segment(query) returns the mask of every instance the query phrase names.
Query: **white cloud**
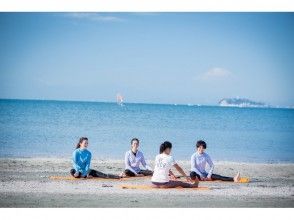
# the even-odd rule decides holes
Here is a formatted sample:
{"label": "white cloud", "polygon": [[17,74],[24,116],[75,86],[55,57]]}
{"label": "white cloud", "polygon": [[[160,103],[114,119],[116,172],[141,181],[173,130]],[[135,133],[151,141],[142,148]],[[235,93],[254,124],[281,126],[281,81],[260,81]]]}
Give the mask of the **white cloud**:
{"label": "white cloud", "polygon": [[95,22],[120,22],[125,20],[121,18],[116,16],[109,15],[98,13],[66,13],[65,15],[68,17],[76,19],[83,19]]}
{"label": "white cloud", "polygon": [[201,75],[199,75],[201,76],[196,78],[200,79],[199,78],[204,80],[208,80],[221,79],[227,78],[233,75],[232,74],[229,70],[223,68],[217,67],[215,67],[208,70],[208,71]]}

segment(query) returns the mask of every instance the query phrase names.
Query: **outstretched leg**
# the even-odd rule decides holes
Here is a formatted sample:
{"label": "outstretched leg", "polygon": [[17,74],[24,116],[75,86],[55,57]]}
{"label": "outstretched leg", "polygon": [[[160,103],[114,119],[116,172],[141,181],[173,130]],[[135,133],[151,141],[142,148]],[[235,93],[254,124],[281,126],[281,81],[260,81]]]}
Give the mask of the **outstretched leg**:
{"label": "outstretched leg", "polygon": [[140,170],[139,174],[143,174],[145,176],[149,176],[153,175],[153,171],[149,170]]}
{"label": "outstretched leg", "polygon": [[71,169],[70,172],[71,175],[76,178],[80,178],[81,177],[81,173],[75,170],[76,169]]}
{"label": "outstretched leg", "polygon": [[127,169],[126,169],[123,174],[124,174],[125,177],[135,177],[136,176],[135,173],[134,174],[131,170]]}
{"label": "outstretched leg", "polygon": [[229,177],[223,176],[216,174],[212,174],[211,177],[212,180],[216,180],[227,181],[233,182],[234,180],[234,178],[233,177]]}
{"label": "outstretched leg", "polygon": [[119,179],[121,178],[117,175],[110,174],[106,174],[96,170],[91,169],[89,173],[90,176],[102,178],[115,179]]}
{"label": "outstretched leg", "polygon": [[161,187],[164,188],[174,188],[178,187],[189,188],[197,188],[198,186],[198,181],[193,184],[188,183],[180,181],[175,181],[171,180],[166,184]]}
{"label": "outstretched leg", "polygon": [[193,171],[191,172],[190,173],[190,177],[193,181],[197,179],[200,181],[201,180],[200,175]]}

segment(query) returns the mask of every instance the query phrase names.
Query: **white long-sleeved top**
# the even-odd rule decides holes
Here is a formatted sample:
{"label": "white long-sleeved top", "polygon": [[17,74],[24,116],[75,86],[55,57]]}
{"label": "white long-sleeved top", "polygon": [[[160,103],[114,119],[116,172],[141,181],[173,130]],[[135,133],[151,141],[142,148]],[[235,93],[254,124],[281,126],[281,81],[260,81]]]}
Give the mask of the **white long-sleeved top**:
{"label": "white long-sleeved top", "polygon": [[129,169],[131,171],[136,174],[141,170],[140,167],[140,163],[144,167],[142,168],[151,170],[151,169],[147,164],[144,157],[143,153],[141,151],[137,151],[136,156],[134,154],[131,149],[125,153],[125,169]]}
{"label": "white long-sleeved top", "polygon": [[[214,169],[214,165],[209,155],[205,153],[201,154],[200,154],[197,152],[191,156],[191,171],[193,171],[197,173],[201,177],[205,177],[210,178],[212,174]],[[205,167],[206,169],[206,164],[208,164],[210,168],[208,174],[205,169]]]}

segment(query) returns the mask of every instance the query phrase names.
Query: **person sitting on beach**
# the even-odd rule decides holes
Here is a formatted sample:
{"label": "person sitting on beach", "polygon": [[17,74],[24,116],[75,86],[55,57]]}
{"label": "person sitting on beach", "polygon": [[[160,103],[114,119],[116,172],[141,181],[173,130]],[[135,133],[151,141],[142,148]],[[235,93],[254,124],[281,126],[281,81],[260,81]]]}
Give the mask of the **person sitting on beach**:
{"label": "person sitting on beach", "polygon": [[[155,161],[155,166],[153,175],[151,180],[152,182],[152,186],[156,188],[174,188],[178,187],[189,188],[197,188],[199,182],[196,178],[194,182],[195,183],[188,183],[193,181],[189,178],[185,173],[181,167],[175,162],[174,158],[170,155],[171,153],[172,145],[170,142],[166,141],[160,145],[160,154],[156,156]],[[174,180],[170,180],[170,175],[174,177],[174,174],[170,171],[173,166],[177,169],[176,170],[184,176],[188,182],[179,181]]]}
{"label": "person sitting on beach", "polygon": [[87,149],[88,145],[88,138],[86,137],[81,137],[77,145],[72,157],[73,167],[74,168],[70,170],[70,173],[73,177],[78,178],[94,177],[105,178],[118,179],[121,177],[116,175],[111,174],[107,174],[100,172],[96,170],[90,169],[91,157],[91,152]]}
{"label": "person sitting on beach", "polygon": [[[152,170],[146,163],[144,156],[142,152],[138,150],[139,146],[139,139],[135,138],[134,137],[131,141],[131,149],[125,153],[125,161],[124,159],[125,165],[125,170],[121,175],[121,176],[126,177],[131,177],[138,176],[136,177],[146,176],[150,176],[153,174]],[[140,165],[141,163],[144,169],[140,169]]]}
{"label": "person sitting on beach", "polygon": [[[201,140],[198,140],[196,144],[196,151],[191,157],[191,169],[190,176],[192,180],[199,179],[197,180],[206,181],[216,180],[227,181],[231,181],[238,182],[240,179],[240,174],[239,171],[235,177],[230,177],[222,176],[217,174],[213,174],[214,166],[214,165],[210,157],[205,151],[207,146],[205,141]],[[209,166],[209,170],[207,173],[205,169],[207,163]]]}

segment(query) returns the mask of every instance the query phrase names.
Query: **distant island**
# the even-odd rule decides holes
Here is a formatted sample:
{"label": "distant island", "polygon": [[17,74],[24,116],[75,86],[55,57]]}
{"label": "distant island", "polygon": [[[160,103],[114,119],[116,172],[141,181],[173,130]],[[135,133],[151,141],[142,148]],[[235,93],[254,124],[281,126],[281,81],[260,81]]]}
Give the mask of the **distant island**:
{"label": "distant island", "polygon": [[245,98],[225,98],[221,100],[220,99],[219,104],[218,102],[219,106],[230,107],[270,107],[270,106],[264,103],[260,102],[253,101]]}

